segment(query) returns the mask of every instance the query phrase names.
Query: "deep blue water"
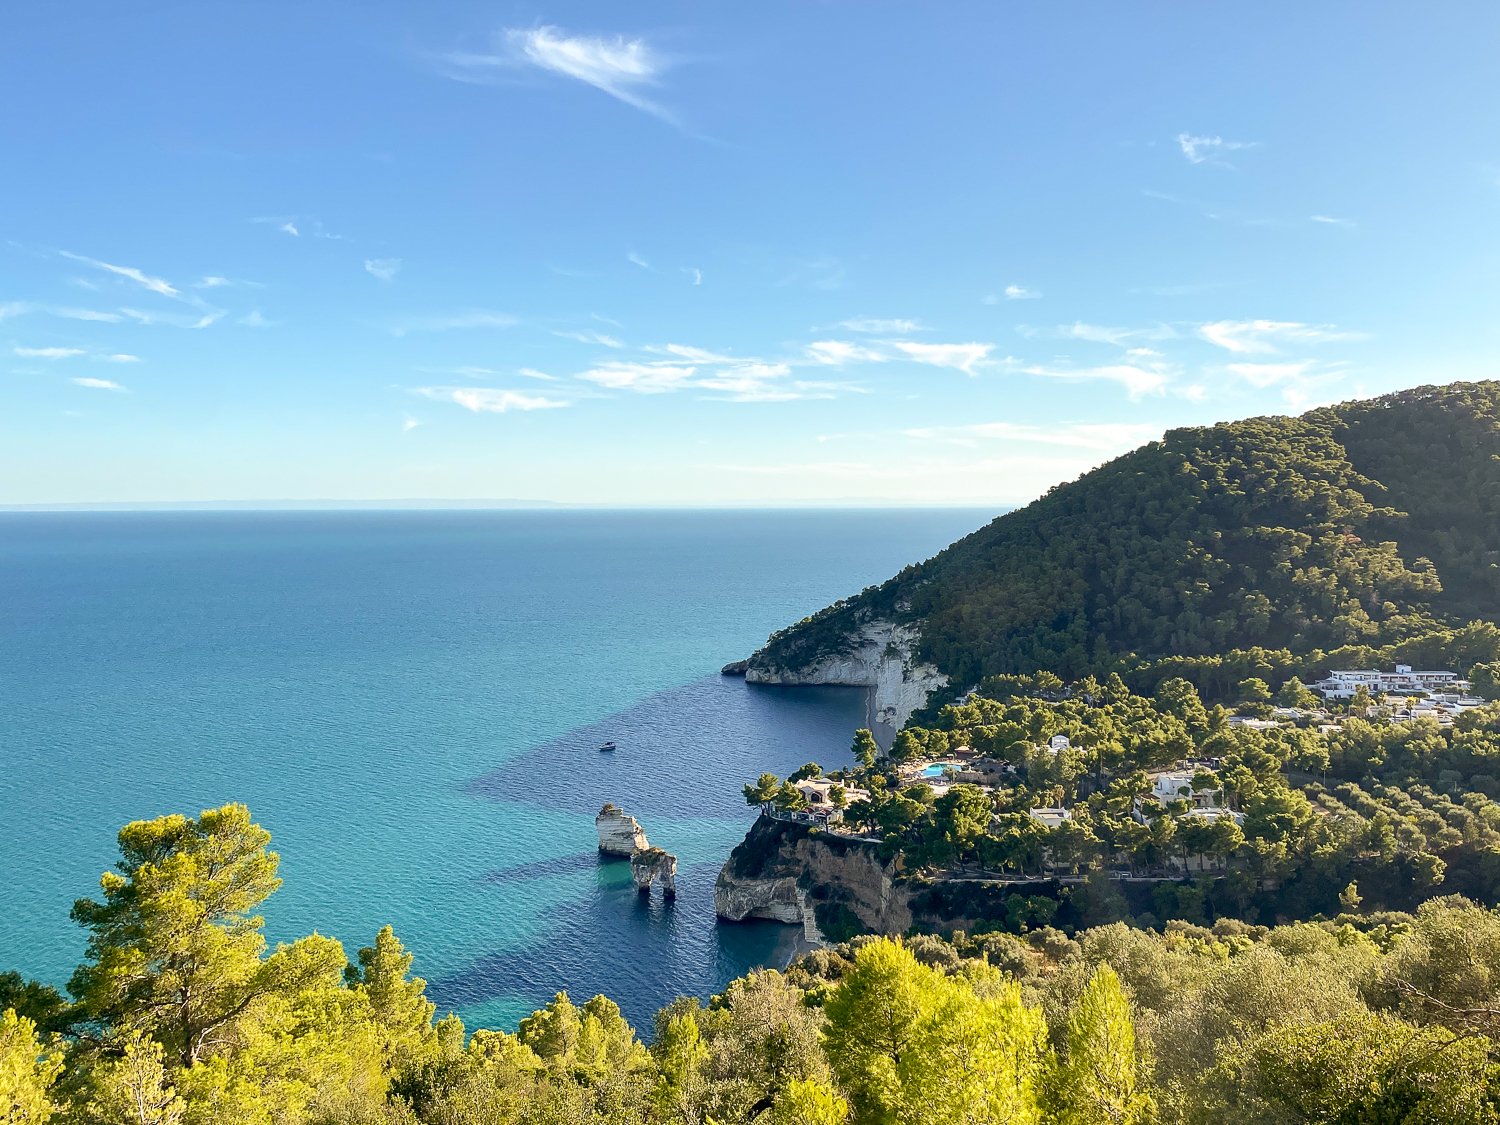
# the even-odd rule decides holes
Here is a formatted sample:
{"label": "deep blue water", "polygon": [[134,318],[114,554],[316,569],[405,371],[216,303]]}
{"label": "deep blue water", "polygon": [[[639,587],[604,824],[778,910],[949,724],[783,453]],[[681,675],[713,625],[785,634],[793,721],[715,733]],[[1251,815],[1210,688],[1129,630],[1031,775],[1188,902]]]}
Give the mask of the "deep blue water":
{"label": "deep blue water", "polygon": [[[716,675],[720,664],[747,654],[773,630],[930,554],[983,522],[988,512],[948,511],[669,512],[0,513],[0,922],[0,964],[61,985],[82,954],[82,937],[66,913],[114,860],[114,833],[126,820],[244,800],[273,835],[285,884],[266,907],[269,937],[285,941],[316,929],[356,949],[388,921],[412,949],[434,999],[473,1025],[507,1026],[558,991],[611,994],[638,1024],[677,994],[706,995],[752,966],[785,958],[791,933],[777,925],[714,926],[712,879],[751,819],[738,787],[767,768],[783,774],[810,759],[841,763],[866,704],[859,690],[758,688]],[[625,864],[596,858],[593,816],[607,799],[639,816],[654,842],[679,855],[679,900],[638,899]]]}

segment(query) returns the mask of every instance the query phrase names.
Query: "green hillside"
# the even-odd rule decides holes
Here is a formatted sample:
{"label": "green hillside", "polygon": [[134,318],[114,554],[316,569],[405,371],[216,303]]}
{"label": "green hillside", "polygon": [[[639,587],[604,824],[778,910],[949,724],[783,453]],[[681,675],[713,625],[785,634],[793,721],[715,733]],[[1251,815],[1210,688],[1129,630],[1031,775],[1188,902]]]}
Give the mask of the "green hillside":
{"label": "green hillside", "polygon": [[755,660],[767,667],[796,668],[841,645],[852,629],[872,617],[921,622],[922,654],[962,686],[998,674],[1051,670],[1064,677],[1154,666],[1193,676],[1197,659],[1284,671],[1323,659],[1337,649],[1353,659],[1404,653],[1418,659],[1494,659],[1493,638],[1450,635],[1466,622],[1496,618],[1500,585],[1500,381],[1414,389],[1289,417],[1266,417],[1174,431],[996,520],[935,557],[773,636]]}

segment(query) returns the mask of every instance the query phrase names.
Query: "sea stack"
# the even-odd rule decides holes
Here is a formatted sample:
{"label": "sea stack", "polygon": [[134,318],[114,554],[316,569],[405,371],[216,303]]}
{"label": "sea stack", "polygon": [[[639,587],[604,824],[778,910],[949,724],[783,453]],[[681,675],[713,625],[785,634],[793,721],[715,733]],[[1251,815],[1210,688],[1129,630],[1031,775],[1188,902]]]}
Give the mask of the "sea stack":
{"label": "sea stack", "polygon": [[631,857],[632,876],[639,894],[647,895],[655,881],[660,880],[664,899],[675,899],[675,877],[677,861],[675,856],[658,847],[640,850]]}
{"label": "sea stack", "polygon": [[596,826],[598,834],[598,849],[601,854],[629,858],[638,852],[648,850],[650,846],[646,833],[636,819],[611,803],[606,803],[596,817]]}

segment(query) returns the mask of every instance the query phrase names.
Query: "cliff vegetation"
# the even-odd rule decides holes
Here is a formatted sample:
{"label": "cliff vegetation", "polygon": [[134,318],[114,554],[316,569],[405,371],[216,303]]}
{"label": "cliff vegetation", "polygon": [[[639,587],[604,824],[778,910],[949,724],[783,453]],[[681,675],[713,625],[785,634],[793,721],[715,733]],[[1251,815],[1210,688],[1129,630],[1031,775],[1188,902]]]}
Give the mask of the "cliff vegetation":
{"label": "cliff vegetation", "polygon": [[788,971],[747,975],[710,1000],[681,999],[658,1014],[648,1048],[607,998],[557,998],[509,1031],[467,1031],[451,1016],[438,1020],[407,952],[387,927],[351,961],[336,941],[316,935],[268,951],[258,910],[279,883],[269,837],[240,805],[132,824],[120,833],[120,862],[73,914],[89,935],[87,958],[68,985],[69,998],[12,974],[0,977],[0,1112],[7,1123],[322,1125],[878,1125],[1307,1121],[1477,1123],[1496,1121],[1500,991],[1500,916],[1457,898],[1429,903],[1415,914],[1355,915],[1290,927],[1172,925],[1161,935],[1108,926],[1069,938],[1054,929],[942,939],[862,939],[808,956]]}

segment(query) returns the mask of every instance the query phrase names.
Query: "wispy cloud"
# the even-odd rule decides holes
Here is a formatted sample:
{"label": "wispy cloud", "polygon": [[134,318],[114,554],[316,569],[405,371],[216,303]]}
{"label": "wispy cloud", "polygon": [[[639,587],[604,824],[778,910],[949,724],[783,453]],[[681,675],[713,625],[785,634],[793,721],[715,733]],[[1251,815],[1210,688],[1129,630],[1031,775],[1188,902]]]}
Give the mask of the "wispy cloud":
{"label": "wispy cloud", "polygon": [[417,387],[417,393],[434,400],[454,403],[473,413],[506,413],[515,411],[524,412],[569,407],[571,402],[564,399],[547,397],[512,389],[461,387]]}
{"label": "wispy cloud", "polygon": [[404,264],[400,258],[380,258],[378,259],[366,259],[363,264],[366,272],[380,281],[387,282],[392,281]]}
{"label": "wispy cloud", "polygon": [[1227,370],[1244,379],[1253,386],[1263,389],[1285,382],[1299,380],[1305,377],[1315,365],[1313,361],[1276,363],[1255,363],[1247,362],[1226,364]]}
{"label": "wispy cloud", "polygon": [[893,341],[891,345],[911,360],[926,365],[957,370],[972,377],[977,374],[977,368],[987,363],[994,346],[990,344],[974,343],[937,344],[906,341]]}
{"label": "wispy cloud", "polygon": [[510,314],[483,310],[468,310],[455,313],[419,317],[400,322],[389,329],[393,335],[400,336],[415,332],[436,332],[474,328],[509,328],[519,323],[518,318]]}
{"label": "wispy cloud", "polygon": [[644,394],[660,394],[680,389],[689,384],[697,373],[695,365],[640,362],[610,362],[579,373],[578,378],[608,389],[627,390]]}
{"label": "wispy cloud", "polygon": [[1162,432],[1162,426],[1152,423],[1063,423],[1041,426],[1002,421],[969,425],[913,428],[903,431],[904,436],[915,439],[972,446],[991,441],[1002,441],[1075,448],[1108,453],[1124,452],[1154,438]]}
{"label": "wispy cloud", "polygon": [[132,354],[94,352],[82,347],[59,346],[39,347],[17,346],[12,348],[12,353],[18,357],[53,361],[86,357],[94,361],[114,363],[131,363],[140,362],[140,357]]}
{"label": "wispy cloud", "polygon": [[164,279],[148,275],[137,268],[117,265],[64,250],[59,252],[64,257],[125,278],[157,294],[173,298],[181,298],[182,294],[179,290]]}
{"label": "wispy cloud", "polygon": [[703,273],[701,269],[696,267],[684,267],[683,272],[691,278],[691,284],[696,287],[702,285],[703,279]]}
{"label": "wispy cloud", "polygon": [[1309,215],[1309,220],[1315,223],[1334,226],[1349,229],[1353,229],[1356,225],[1353,220],[1320,214]]}
{"label": "wispy cloud", "polygon": [[1048,378],[1074,382],[1102,381],[1115,383],[1124,388],[1130,398],[1135,399],[1151,394],[1163,393],[1169,381],[1170,370],[1165,363],[1153,361],[1111,364],[1081,367],[1035,365],[1018,368],[1021,373]]}
{"label": "wispy cloud", "polygon": [[1157,325],[1146,328],[1128,328],[1090,324],[1082,322],[1075,322],[1071,325],[1059,326],[1056,332],[1061,337],[1124,347],[1135,341],[1144,340],[1157,341],[1175,338],[1178,333],[1168,325]]}
{"label": "wispy cloud", "polygon": [[72,347],[33,347],[17,346],[12,349],[12,353],[18,357],[54,360],[59,360],[83,356],[87,354],[87,349]]}
{"label": "wispy cloud", "polygon": [[646,95],[660,84],[661,77],[671,64],[642,38],[571,35],[552,25],[528,29],[514,28],[505,30],[502,49],[496,54],[451,54],[446,59],[451,77],[469,81],[492,81],[498,76],[528,66],[582,82],[626,104],[677,126],[678,120],[673,112]]}
{"label": "wispy cloud", "polygon": [[120,313],[69,307],[50,306],[28,301],[0,302],[0,320],[36,314],[42,314],[70,320],[110,323],[122,323],[126,318]]}
{"label": "wispy cloud", "polygon": [[1343,330],[1333,325],[1319,325],[1258,319],[1241,321],[1220,321],[1200,325],[1199,332],[1202,338],[1215,345],[1236,354],[1275,354],[1280,346],[1288,343],[1311,344],[1354,341],[1364,339],[1364,333]]}
{"label": "wispy cloud", "polygon": [[841,289],[847,281],[847,270],[841,261],[836,258],[826,256],[797,263],[775,283],[778,287],[799,286],[824,291]]}
{"label": "wispy cloud", "polygon": [[839,322],[838,326],[853,332],[872,334],[907,334],[924,330],[922,324],[915,319],[899,318],[885,318],[858,317]]}
{"label": "wispy cloud", "polygon": [[590,330],[554,330],[553,335],[562,338],[569,339],[582,343],[599,345],[615,349],[624,348],[624,343],[616,337],[606,334]]}
{"label": "wispy cloud", "polygon": [[883,362],[891,357],[886,353],[864,344],[834,340],[825,340],[809,343],[804,348],[804,354],[814,362],[831,366],[844,366],[859,363]]}
{"label": "wispy cloud", "polygon": [[1227,140],[1218,135],[1206,136],[1195,135],[1183,132],[1179,134],[1176,139],[1183,156],[1192,164],[1209,164],[1225,167],[1233,167],[1222,158],[1225,153],[1259,147],[1259,142]]}
{"label": "wispy cloud", "polygon": [[402,432],[407,433],[422,426],[423,422],[415,418],[409,416],[404,418],[402,425]]}
{"label": "wispy cloud", "polygon": [[50,314],[63,319],[91,322],[114,323],[121,323],[125,318],[121,313],[70,307],[53,307],[46,310]]}
{"label": "wispy cloud", "polygon": [[71,382],[81,387],[114,391],[123,392],[127,389],[113,380],[87,377],[72,378]]}
{"label": "wispy cloud", "polygon": [[629,251],[626,256],[627,260],[641,269],[648,270],[652,268],[650,262],[642,255],[635,251]]}
{"label": "wispy cloud", "polygon": [[260,328],[273,326],[274,322],[266,318],[259,309],[255,309],[237,318],[236,324],[246,327]]}
{"label": "wispy cloud", "polygon": [[315,238],[344,241],[344,236],[332,232],[326,229],[321,221],[316,219],[309,220],[296,216],[264,216],[251,218],[249,222],[271,226],[276,230],[292,237],[301,237],[306,233]]}
{"label": "wispy cloud", "polygon": [[196,288],[206,289],[224,287],[234,284],[229,278],[216,275],[210,275],[202,278],[195,285]]}
{"label": "wispy cloud", "polygon": [[1007,285],[1000,295],[989,294],[983,299],[983,303],[991,305],[999,304],[1002,299],[1006,301],[1038,299],[1043,296],[1042,292],[1017,284]]}

